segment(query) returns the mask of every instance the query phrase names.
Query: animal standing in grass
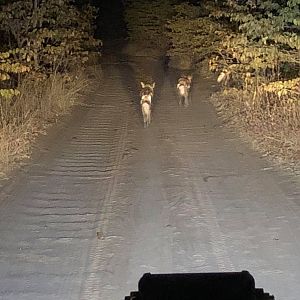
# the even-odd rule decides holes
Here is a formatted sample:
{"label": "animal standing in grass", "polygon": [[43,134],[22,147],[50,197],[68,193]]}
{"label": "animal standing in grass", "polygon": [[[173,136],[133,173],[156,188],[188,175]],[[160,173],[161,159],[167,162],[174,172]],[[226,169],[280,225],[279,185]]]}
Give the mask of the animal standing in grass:
{"label": "animal standing in grass", "polygon": [[192,75],[187,75],[189,76],[183,76],[178,79],[177,88],[178,93],[179,97],[179,105],[185,104],[183,105],[186,107],[189,105],[190,91],[192,80]]}
{"label": "animal standing in grass", "polygon": [[144,126],[145,128],[149,126],[151,122],[151,115],[152,97],[153,99],[155,83],[149,84],[148,83],[146,84],[143,82],[141,82],[142,89],[140,93],[141,99],[140,101],[142,113],[143,115]]}

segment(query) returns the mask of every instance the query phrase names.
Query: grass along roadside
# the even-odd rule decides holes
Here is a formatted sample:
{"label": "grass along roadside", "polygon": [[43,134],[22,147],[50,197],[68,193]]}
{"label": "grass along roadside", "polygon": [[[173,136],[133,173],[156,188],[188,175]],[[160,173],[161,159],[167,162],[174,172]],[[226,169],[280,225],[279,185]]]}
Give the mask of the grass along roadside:
{"label": "grass along roadside", "polygon": [[74,104],[79,103],[80,93],[89,86],[89,81],[87,73],[79,72],[67,75],[55,74],[44,80],[34,80],[31,78],[24,79],[19,88],[21,94],[11,100],[3,99],[0,100],[0,178],[6,178],[10,171],[18,167],[24,159],[30,157],[31,148],[32,144],[38,135],[46,133],[46,128],[57,121],[60,116],[66,114]]}
{"label": "grass along roadside", "polygon": [[242,138],[252,145],[252,147],[270,160],[274,164],[290,171],[297,175],[300,175],[300,130],[299,125],[287,122],[280,116],[284,116],[284,108],[278,110],[271,116],[266,110],[259,107],[253,108],[247,106],[249,94],[240,92],[237,88],[214,93],[211,97],[211,101],[215,107],[219,115],[227,125],[236,130]]}

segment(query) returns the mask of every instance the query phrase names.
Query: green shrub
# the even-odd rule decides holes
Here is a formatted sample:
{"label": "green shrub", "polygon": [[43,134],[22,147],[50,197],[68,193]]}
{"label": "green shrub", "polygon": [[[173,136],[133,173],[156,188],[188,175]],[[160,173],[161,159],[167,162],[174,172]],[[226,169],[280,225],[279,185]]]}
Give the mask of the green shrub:
{"label": "green shrub", "polygon": [[166,26],[168,30],[167,35],[171,45],[166,54],[172,59],[181,60],[184,65],[184,61],[189,61],[191,66],[195,66],[204,59],[216,53],[218,50],[220,43],[228,33],[222,25],[203,12],[203,8],[198,6],[193,6],[187,3],[174,6],[175,14],[168,22]]}

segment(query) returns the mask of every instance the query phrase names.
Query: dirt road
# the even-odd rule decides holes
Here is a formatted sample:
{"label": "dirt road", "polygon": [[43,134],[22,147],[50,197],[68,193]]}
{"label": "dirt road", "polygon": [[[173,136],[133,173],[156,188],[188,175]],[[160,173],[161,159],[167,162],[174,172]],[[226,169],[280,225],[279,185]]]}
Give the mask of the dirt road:
{"label": "dirt road", "polygon": [[[44,138],[33,161],[0,189],[0,300],[59,300],[63,299],[120,300],[132,290],[136,290],[138,280],[144,272],[207,272],[248,270],[256,278],[256,285],[275,295],[277,300],[298,300],[300,292],[300,189],[298,180],[275,169],[231,132],[223,127],[208,100],[214,82],[197,77],[193,86],[192,103],[188,108],[178,107],[175,89],[176,74],[154,61],[141,65],[121,59],[113,59],[103,64],[104,79],[98,82],[85,103]],[[147,130],[143,128],[138,103],[137,74],[149,69],[157,84],[154,99],[153,122]]]}

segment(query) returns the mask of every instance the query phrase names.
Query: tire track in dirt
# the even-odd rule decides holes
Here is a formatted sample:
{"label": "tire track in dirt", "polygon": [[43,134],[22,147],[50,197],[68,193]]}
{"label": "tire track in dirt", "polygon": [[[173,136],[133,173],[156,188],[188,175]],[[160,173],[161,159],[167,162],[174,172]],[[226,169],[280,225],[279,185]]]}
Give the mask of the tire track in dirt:
{"label": "tire track in dirt", "polygon": [[[187,108],[177,107],[174,84],[164,86],[164,94],[157,110],[160,124],[162,140],[165,145],[165,155],[169,152],[169,160],[163,162],[165,169],[165,186],[172,186],[167,193],[171,212],[170,221],[173,228],[173,258],[175,271],[189,272],[194,271],[231,271],[247,269],[254,274],[258,284],[282,297],[289,294],[290,299],[296,299],[292,288],[300,285],[296,275],[300,260],[295,258],[299,243],[295,237],[299,231],[299,223],[296,219],[300,209],[296,204],[299,187],[293,183],[293,179],[273,169],[233,133],[226,129],[222,129],[222,125],[215,115],[211,106],[208,102],[209,88],[206,80],[198,79],[193,90],[195,97],[191,106]],[[281,288],[275,283],[281,282]],[[169,101],[172,94],[173,100]]]}
{"label": "tire track in dirt", "polygon": [[[194,135],[198,131],[200,136],[203,128],[200,121],[198,125],[193,118],[188,116],[193,108],[193,104],[188,108],[178,107],[177,97],[174,83],[173,86],[169,77],[165,82],[164,88],[161,97],[161,104],[158,110],[159,112],[158,119],[160,130],[160,134],[168,150],[173,149],[171,153],[170,161],[173,161],[173,165],[180,165],[176,170],[169,166],[166,166],[166,173],[173,174],[173,180],[180,179],[177,185],[178,193],[183,201],[173,199],[169,197],[171,211],[177,211],[177,217],[172,218],[178,227],[175,230],[174,243],[177,259],[173,260],[175,264],[172,268],[176,271],[189,272],[203,270],[212,271],[213,261],[209,269],[203,258],[208,250],[198,243],[204,238],[199,230],[202,229],[209,234],[209,243],[218,271],[233,271],[235,270],[226,250],[225,241],[220,229],[217,219],[216,212],[207,192],[204,191],[203,186],[199,187],[199,180],[194,169],[195,162],[190,159],[193,146],[197,141],[193,140],[189,140],[189,136]],[[169,196],[176,194],[174,190],[170,193],[166,192]],[[181,245],[191,245],[182,250]],[[186,238],[184,235],[190,236],[189,240],[183,242]],[[190,217],[188,224],[184,217]],[[176,244],[176,240],[181,240],[180,244]],[[188,225],[190,233],[185,229]],[[181,128],[181,122],[185,123]],[[182,117],[186,114],[187,118]],[[189,234],[196,230],[192,235]],[[173,134],[175,129],[176,135]],[[202,249],[203,253],[199,250]]]}
{"label": "tire track in dirt", "polygon": [[[6,202],[1,211],[0,226],[1,243],[0,248],[0,298],[4,300],[26,299],[76,299],[80,292],[80,285],[83,281],[87,260],[92,259],[95,253],[88,252],[88,244],[92,245],[97,238],[96,232],[103,220],[102,205],[109,216],[109,202],[113,193],[120,168],[127,133],[126,112],[130,102],[126,91],[120,83],[117,88],[110,82],[111,78],[115,84],[121,78],[117,67],[107,67],[107,79],[103,83],[106,92],[100,92],[90,99],[88,107],[82,108],[83,112],[76,115],[84,119],[75,120],[69,128],[68,124],[62,127],[61,136],[49,141],[47,156],[42,157],[26,170],[20,181],[12,184],[13,188],[6,188],[6,192],[13,191],[11,195],[6,195]],[[122,110],[118,110],[120,94],[124,100]]]}
{"label": "tire track in dirt", "polygon": [[113,173],[108,183],[107,191],[102,204],[101,205],[101,211],[98,211],[100,219],[95,221],[95,228],[97,228],[97,239],[94,239],[90,248],[87,261],[88,263],[88,267],[86,271],[86,277],[82,286],[80,299],[84,300],[95,299],[100,299],[101,289],[99,289],[101,281],[101,273],[105,270],[101,264],[107,257],[107,247],[106,243],[110,243],[110,237],[108,235],[108,226],[110,221],[109,219],[112,213],[113,207],[112,201],[115,195],[118,180],[121,170],[120,170],[126,146],[126,139],[128,127],[128,113],[129,107],[123,104],[125,107],[117,107],[123,111],[121,121],[121,129],[119,133],[119,139],[116,148],[115,153],[111,154],[111,160],[113,167]]}

